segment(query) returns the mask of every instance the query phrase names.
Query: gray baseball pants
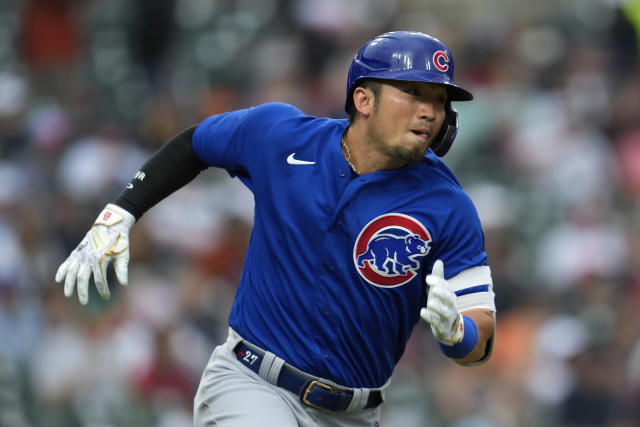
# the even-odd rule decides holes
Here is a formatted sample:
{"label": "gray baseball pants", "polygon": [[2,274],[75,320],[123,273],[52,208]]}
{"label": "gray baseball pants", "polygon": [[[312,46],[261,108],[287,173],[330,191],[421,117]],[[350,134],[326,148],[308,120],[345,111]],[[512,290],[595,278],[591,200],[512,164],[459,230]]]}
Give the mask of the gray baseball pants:
{"label": "gray baseball pants", "polygon": [[297,395],[289,391],[269,383],[237,360],[233,350],[241,337],[231,329],[229,335],[225,343],[215,348],[202,376],[194,402],[194,426],[199,427],[209,426],[234,427],[256,426],[279,427],[313,427],[317,426],[336,427],[376,427],[380,425],[380,407],[341,412],[318,410],[302,403]]}

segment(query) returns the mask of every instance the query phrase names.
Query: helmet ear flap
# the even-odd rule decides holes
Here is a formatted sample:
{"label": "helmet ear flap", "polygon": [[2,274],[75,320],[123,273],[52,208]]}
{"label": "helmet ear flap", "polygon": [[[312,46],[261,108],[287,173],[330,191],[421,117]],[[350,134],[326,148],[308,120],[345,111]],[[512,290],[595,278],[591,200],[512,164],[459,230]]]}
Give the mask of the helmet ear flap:
{"label": "helmet ear flap", "polygon": [[458,115],[456,110],[452,106],[449,100],[446,105],[446,113],[444,122],[439,132],[430,147],[438,157],[442,157],[447,154],[457,134],[458,126]]}

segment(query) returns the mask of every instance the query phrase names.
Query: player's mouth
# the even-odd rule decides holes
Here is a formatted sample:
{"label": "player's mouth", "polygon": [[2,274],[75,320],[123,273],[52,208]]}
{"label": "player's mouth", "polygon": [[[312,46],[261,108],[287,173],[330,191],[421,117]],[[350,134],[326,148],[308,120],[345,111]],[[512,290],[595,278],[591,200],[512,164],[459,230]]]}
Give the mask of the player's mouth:
{"label": "player's mouth", "polygon": [[415,129],[411,130],[412,133],[420,138],[425,141],[428,140],[429,136],[430,136],[431,132],[428,128],[418,128],[420,129]]}

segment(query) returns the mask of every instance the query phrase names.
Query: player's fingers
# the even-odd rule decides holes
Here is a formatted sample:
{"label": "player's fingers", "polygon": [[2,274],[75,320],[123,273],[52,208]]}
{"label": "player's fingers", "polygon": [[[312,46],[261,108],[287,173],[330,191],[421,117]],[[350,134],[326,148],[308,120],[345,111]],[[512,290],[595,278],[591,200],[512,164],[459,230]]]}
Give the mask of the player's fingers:
{"label": "player's fingers", "polygon": [[444,266],[443,262],[439,259],[434,263],[431,275],[445,279],[444,278]]}
{"label": "player's fingers", "polygon": [[89,264],[82,264],[78,270],[77,279],[77,283],[78,289],[88,289],[92,270]]}
{"label": "player's fingers", "polygon": [[441,260],[437,260],[434,264],[432,271],[432,273],[427,275],[425,279],[427,285],[431,287],[446,287],[448,282],[444,279],[443,264]]}
{"label": "player's fingers", "polygon": [[98,264],[93,266],[94,276],[94,281],[98,292],[103,299],[110,299],[110,292],[106,280],[108,261],[104,260]]}
{"label": "player's fingers", "polygon": [[445,318],[447,310],[440,300],[436,299],[430,299],[427,304],[427,308],[430,313],[430,317],[432,322],[439,321]]}
{"label": "player's fingers", "polygon": [[444,320],[450,317],[452,312],[457,312],[455,300],[450,299],[448,294],[440,297],[429,298],[427,302],[427,307],[435,312]]}
{"label": "player's fingers", "polygon": [[443,323],[440,319],[438,315],[426,308],[422,308],[420,314],[423,320],[430,324],[432,332],[436,338],[440,339],[446,335],[446,327],[444,327]]}
{"label": "player's fingers", "polygon": [[426,282],[428,286],[432,287],[436,287],[440,286],[442,287],[446,286],[446,283],[443,278],[433,275],[427,275],[425,279]]}
{"label": "player's fingers", "polygon": [[128,281],[128,272],[129,252],[127,251],[121,255],[115,260],[114,265],[116,277],[120,284],[127,287]]}
{"label": "player's fingers", "polygon": [[449,309],[456,307],[456,295],[450,290],[444,286],[433,286],[429,289],[429,293],[427,301],[428,303],[431,301],[437,301],[443,306]]}
{"label": "player's fingers", "polygon": [[88,302],[89,297],[88,294],[89,284],[89,280],[83,281],[85,280],[78,280],[77,286],[77,290],[79,301],[82,305],[86,305]]}
{"label": "player's fingers", "polygon": [[439,301],[442,303],[448,302],[451,298],[451,292],[443,286],[434,286],[429,289],[428,301]]}
{"label": "player's fingers", "polygon": [[72,296],[76,283],[77,273],[79,268],[79,264],[75,260],[71,260],[66,269],[66,273],[64,291],[65,296],[68,297]]}
{"label": "player's fingers", "polygon": [[420,315],[422,319],[426,321],[427,323],[431,323],[432,317],[431,318],[431,313],[427,308],[423,307],[420,311]]}
{"label": "player's fingers", "polygon": [[447,339],[448,334],[447,333],[441,326],[442,325],[437,325],[431,324],[430,327],[431,327],[432,333],[437,340],[444,343]]}
{"label": "player's fingers", "polygon": [[67,268],[70,262],[70,258],[67,258],[59,267],[57,271],[55,276],[55,280],[57,283],[61,283],[64,279],[66,275],[67,271]]}

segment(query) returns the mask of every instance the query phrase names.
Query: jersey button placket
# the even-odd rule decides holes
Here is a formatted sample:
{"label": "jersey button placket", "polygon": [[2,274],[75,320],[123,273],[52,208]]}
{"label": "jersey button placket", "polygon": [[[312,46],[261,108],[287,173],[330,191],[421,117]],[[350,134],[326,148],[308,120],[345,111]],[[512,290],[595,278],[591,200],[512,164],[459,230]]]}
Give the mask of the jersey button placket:
{"label": "jersey button placket", "polygon": [[347,175],[347,173],[345,169],[339,169],[338,174],[341,177],[346,177]]}

